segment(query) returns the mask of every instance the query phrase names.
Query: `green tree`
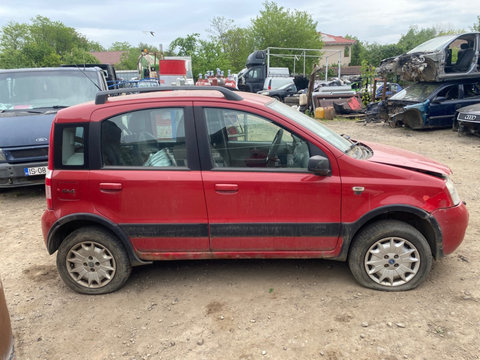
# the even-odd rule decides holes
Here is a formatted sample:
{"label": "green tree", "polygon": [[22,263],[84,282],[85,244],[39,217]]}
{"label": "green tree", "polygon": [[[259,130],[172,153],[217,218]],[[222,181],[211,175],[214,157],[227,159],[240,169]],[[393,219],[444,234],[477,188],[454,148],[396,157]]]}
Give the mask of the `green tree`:
{"label": "green tree", "polygon": [[234,72],[238,72],[245,67],[246,61],[249,54],[254,51],[253,39],[251,30],[248,28],[233,27],[224,34],[224,38],[226,42],[224,46],[224,51],[226,55],[231,66],[231,70]]}
{"label": "green tree", "polygon": [[417,26],[411,26],[406,34],[403,34],[397,44],[398,48],[402,50],[402,52],[407,52],[417,46],[424,42],[429,40],[439,35],[439,31],[434,27],[428,28],[424,28],[419,30]]}
{"label": "green tree", "polygon": [[95,62],[99,61],[89,54],[89,51],[102,48],[98,43],[90,42],[82,35],[76,32],[73,28],[67,27],[60,22],[54,22],[45,17],[37,16],[28,24],[10,23],[3,27],[0,32],[0,68],[36,67],[49,66],[57,66],[63,63],[72,63]]}
{"label": "green tree", "polygon": [[383,45],[376,43],[367,43],[364,45],[365,49],[365,54],[363,59],[366,63],[370,65],[377,66],[380,64],[381,60],[399,55],[404,53],[404,49],[396,44],[391,44]]}
{"label": "green tree", "polygon": [[221,46],[223,52],[232,68],[230,68],[233,72],[237,72],[245,67],[246,60],[249,54],[254,51],[253,40],[251,30],[248,28],[241,28],[234,25],[234,20],[221,17],[214,17],[211,22],[210,29],[206,30],[211,34],[211,42],[218,42]]}
{"label": "green tree", "polygon": [[472,29],[472,31],[475,31],[480,32],[480,16],[477,16],[477,23],[473,24]]}
{"label": "green tree", "polygon": [[351,50],[351,58],[350,65],[353,66],[359,66],[362,64],[362,60],[365,56],[365,48],[363,44],[357,37],[346,34],[345,38],[357,41],[352,45]]}
{"label": "green tree", "polygon": [[198,33],[188,34],[186,37],[179,37],[170,43],[168,51],[178,56],[194,56],[198,49],[199,44],[199,40],[200,34]]}
{"label": "green tree", "polygon": [[186,36],[185,38],[180,37],[174,40],[170,45],[168,51],[172,54],[178,56],[190,56],[192,59],[192,69],[195,79],[200,73],[205,75],[205,72],[210,70],[214,71],[218,68],[225,71],[226,69],[230,68],[230,63],[219,41],[213,41],[201,40],[198,33],[194,33]]}
{"label": "green tree", "polygon": [[159,53],[158,49],[154,47],[144,43],[140,43],[136,46],[133,46],[127,42],[115,42],[107,49],[110,51],[123,51],[124,53],[122,54],[120,63],[116,64],[115,67],[118,70],[136,70],[138,67],[138,61],[142,51],[146,50],[151,53]]}
{"label": "green tree", "polygon": [[133,47],[130,43],[126,42],[117,42],[119,41],[115,42],[108,48],[108,51],[127,51],[133,48]]}
{"label": "green tree", "polygon": [[[286,9],[272,1],[266,1],[264,4],[264,9],[260,11],[260,15],[252,20],[251,30],[253,39],[253,44],[256,49],[265,49],[269,47],[296,48],[321,49],[322,43],[317,28],[317,22],[314,21],[311,15],[306,12],[302,11]],[[293,62],[291,58],[287,59],[279,57],[273,57],[271,66],[285,66],[292,67]],[[308,65],[307,72],[311,72],[312,66],[316,59],[308,59]],[[282,53],[288,53],[283,50]]]}

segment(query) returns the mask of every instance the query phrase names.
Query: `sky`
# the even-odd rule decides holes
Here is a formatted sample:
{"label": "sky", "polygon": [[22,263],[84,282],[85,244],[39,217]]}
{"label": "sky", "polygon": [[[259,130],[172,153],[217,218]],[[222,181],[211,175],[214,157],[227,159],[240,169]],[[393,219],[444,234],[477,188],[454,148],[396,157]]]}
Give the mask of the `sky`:
{"label": "sky", "polygon": [[[212,18],[219,16],[234,20],[235,26],[246,27],[251,24],[251,20],[260,15],[264,2],[257,0],[205,0],[199,1],[177,0],[164,1],[90,0],[76,1],[62,0],[0,0],[0,28],[11,22],[22,23],[30,23],[31,19],[38,15],[46,17],[53,21],[60,21],[66,26],[71,27],[91,41],[98,42],[107,49],[116,41],[127,42],[134,46],[145,43],[166,49],[175,38],[198,32],[202,38],[207,39]],[[310,14],[317,23],[317,31],[338,36],[352,35],[364,42],[384,44],[396,43],[413,25],[420,28],[434,27],[442,29],[459,29],[470,31],[480,12],[480,2],[476,0],[355,0],[277,0],[276,3],[286,9],[304,11]]]}

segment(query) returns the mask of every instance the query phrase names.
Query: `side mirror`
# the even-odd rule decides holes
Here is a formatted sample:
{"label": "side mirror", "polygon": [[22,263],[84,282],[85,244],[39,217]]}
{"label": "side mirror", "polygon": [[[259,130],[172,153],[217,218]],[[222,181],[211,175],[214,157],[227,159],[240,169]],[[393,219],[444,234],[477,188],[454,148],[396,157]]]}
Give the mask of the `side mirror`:
{"label": "side mirror", "polygon": [[322,176],[330,176],[331,172],[329,160],[325,157],[319,155],[315,155],[311,157],[310,156],[308,163],[308,171],[312,172],[317,175]]}

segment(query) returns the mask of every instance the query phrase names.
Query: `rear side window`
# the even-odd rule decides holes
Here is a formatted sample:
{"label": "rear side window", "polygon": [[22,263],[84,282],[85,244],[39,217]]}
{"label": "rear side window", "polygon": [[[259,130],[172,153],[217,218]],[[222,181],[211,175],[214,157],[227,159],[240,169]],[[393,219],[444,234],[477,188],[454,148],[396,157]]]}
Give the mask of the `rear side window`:
{"label": "rear side window", "polygon": [[187,167],[184,116],[184,108],[156,108],[135,111],[118,115],[103,121],[101,127],[101,135],[102,157],[103,166],[155,168],[170,167]]}
{"label": "rear side window", "polygon": [[84,126],[65,126],[61,131],[61,167],[84,167],[86,162],[85,159],[85,134],[86,132]]}
{"label": "rear side window", "polygon": [[476,97],[480,97],[480,83],[476,82],[478,83],[464,84],[464,96],[465,98]]}

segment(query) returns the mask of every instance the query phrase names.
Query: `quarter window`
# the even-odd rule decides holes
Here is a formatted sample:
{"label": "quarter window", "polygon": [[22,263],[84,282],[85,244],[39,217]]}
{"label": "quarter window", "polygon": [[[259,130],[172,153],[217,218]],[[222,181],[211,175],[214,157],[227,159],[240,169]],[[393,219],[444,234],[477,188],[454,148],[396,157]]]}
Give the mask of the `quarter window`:
{"label": "quarter window", "polygon": [[71,126],[63,128],[62,136],[62,166],[81,166],[85,165],[85,154],[84,150],[85,138],[85,132],[83,126]]}
{"label": "quarter window", "polygon": [[182,108],[157,108],[136,111],[122,114],[103,121],[101,130],[102,148],[102,158],[104,166],[129,166],[149,168],[166,167],[178,167],[187,166],[184,118],[184,112]]}

